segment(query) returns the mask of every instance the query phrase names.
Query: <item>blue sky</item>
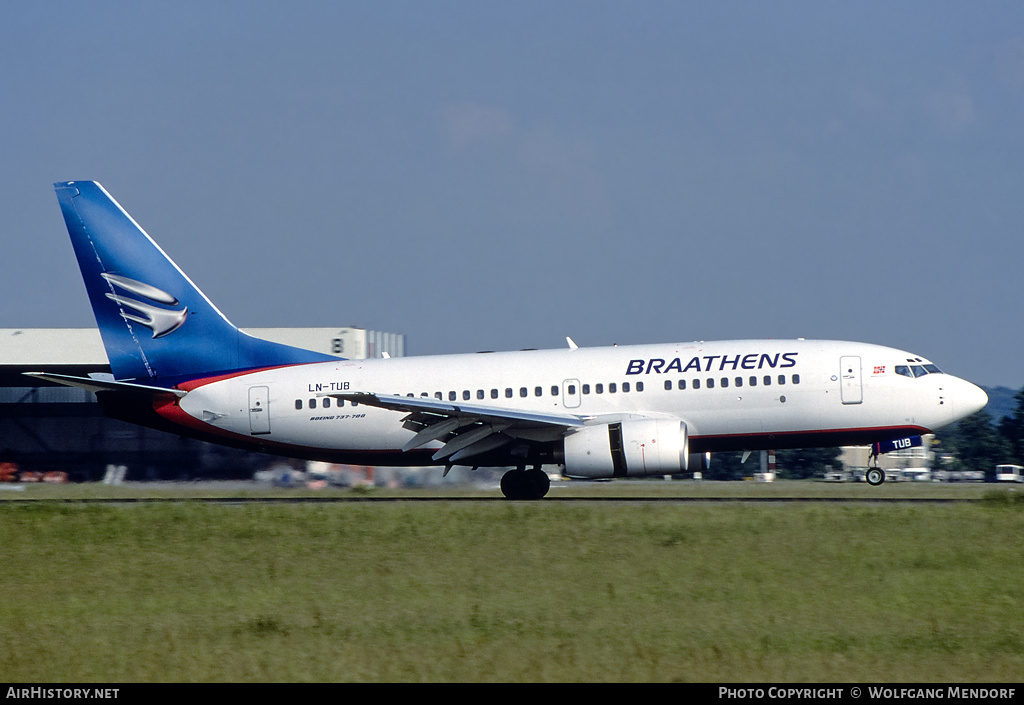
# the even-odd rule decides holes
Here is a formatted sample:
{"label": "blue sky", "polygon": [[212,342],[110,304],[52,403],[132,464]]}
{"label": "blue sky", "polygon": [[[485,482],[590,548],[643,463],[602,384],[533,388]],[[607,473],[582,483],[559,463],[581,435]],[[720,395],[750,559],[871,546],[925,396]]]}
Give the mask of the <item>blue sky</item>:
{"label": "blue sky", "polygon": [[11,5],[0,27],[0,302],[0,327],[82,327],[94,325],[52,188],[53,181],[92,178],[102,183],[235,324],[246,326],[358,326],[406,333],[409,354],[563,346],[567,334],[582,346],[758,337],[838,338],[880,343],[913,351],[978,384],[1024,387],[1024,27],[1024,5],[1018,2],[250,2],[54,2]]}

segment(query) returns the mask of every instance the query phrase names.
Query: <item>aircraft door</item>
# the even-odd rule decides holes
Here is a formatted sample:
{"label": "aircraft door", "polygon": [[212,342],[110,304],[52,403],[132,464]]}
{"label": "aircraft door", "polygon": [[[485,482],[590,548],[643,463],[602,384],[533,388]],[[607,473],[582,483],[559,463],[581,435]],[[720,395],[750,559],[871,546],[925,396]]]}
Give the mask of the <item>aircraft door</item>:
{"label": "aircraft door", "polygon": [[863,401],[861,362],[860,356],[842,356],[840,362],[841,401],[844,405],[859,404]]}
{"label": "aircraft door", "polygon": [[270,433],[269,399],[269,387],[265,386],[255,386],[249,388],[249,415],[251,434],[256,435]]}
{"label": "aircraft door", "polygon": [[566,408],[576,408],[580,406],[581,400],[580,385],[579,380],[573,379],[563,380],[562,389],[562,393],[563,403]]}

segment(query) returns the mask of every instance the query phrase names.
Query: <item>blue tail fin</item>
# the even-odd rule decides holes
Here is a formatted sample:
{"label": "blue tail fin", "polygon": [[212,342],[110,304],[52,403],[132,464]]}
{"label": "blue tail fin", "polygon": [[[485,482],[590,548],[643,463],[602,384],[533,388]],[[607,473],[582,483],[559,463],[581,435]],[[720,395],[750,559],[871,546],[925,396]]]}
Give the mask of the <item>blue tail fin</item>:
{"label": "blue tail fin", "polygon": [[169,384],[181,379],[240,370],[339,359],[332,356],[257,339],[237,330],[98,182],[86,181],[55,183],[56,191],[115,379]]}

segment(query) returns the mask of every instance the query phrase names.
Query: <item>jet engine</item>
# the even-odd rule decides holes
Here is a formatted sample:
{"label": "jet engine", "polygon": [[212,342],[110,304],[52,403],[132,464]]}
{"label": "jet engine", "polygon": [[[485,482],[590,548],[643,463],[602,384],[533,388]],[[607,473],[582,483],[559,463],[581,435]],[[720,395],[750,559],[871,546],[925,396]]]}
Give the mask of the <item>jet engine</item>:
{"label": "jet engine", "polygon": [[593,479],[634,476],[676,474],[686,471],[688,462],[688,439],[686,423],[678,419],[656,418],[643,418],[586,426],[565,437],[564,444],[565,474],[570,477]]}

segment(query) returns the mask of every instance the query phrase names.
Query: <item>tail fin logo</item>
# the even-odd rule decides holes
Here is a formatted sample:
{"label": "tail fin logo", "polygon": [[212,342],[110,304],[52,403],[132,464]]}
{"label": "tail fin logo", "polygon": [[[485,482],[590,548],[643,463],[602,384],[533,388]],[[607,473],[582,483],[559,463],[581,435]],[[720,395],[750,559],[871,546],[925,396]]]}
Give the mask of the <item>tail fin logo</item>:
{"label": "tail fin logo", "polygon": [[163,308],[146,302],[124,296],[114,292],[114,287],[150,301],[167,306],[176,306],[180,303],[175,297],[160,289],[132,279],[114,274],[102,273],[101,275],[112,287],[112,292],[105,296],[119,305],[122,318],[136,322],[149,328],[154,339],[168,335],[178,329],[185,321],[188,315],[188,308],[174,309]]}

